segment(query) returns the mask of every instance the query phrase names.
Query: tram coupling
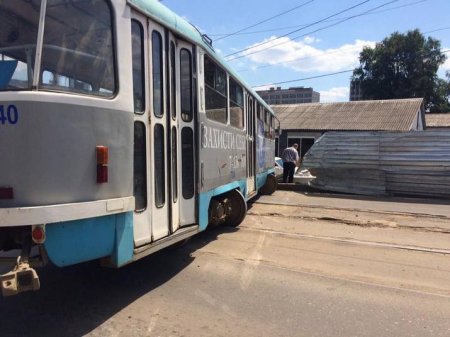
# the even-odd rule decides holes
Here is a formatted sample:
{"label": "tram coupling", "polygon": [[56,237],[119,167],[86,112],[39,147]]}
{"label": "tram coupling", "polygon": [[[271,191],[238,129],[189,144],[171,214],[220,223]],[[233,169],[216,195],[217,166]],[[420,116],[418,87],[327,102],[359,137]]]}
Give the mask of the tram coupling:
{"label": "tram coupling", "polygon": [[3,297],[17,295],[22,292],[29,291],[35,291],[40,289],[40,284],[39,277],[34,267],[41,267],[47,264],[48,260],[45,250],[42,244],[37,245],[39,252],[37,256],[30,257],[31,251],[33,245],[32,241],[36,244],[36,240],[34,236],[28,235],[21,236],[23,231],[19,231],[21,246],[20,244],[21,251],[19,257],[4,257],[0,258],[0,264],[8,265],[10,266],[14,264],[12,270],[0,276],[0,285]]}
{"label": "tram coupling", "polygon": [[35,269],[31,268],[28,262],[22,261],[20,255],[17,259],[17,263],[13,270],[5,274],[0,276],[1,288],[3,297],[16,295],[22,292],[27,291],[33,290],[35,291],[40,289],[40,283],[39,278]]}

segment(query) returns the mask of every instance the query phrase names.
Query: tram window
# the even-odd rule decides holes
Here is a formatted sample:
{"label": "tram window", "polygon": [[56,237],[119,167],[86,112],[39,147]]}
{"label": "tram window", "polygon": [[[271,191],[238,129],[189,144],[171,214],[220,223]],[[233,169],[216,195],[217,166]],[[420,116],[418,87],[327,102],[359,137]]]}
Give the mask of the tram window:
{"label": "tram window", "polygon": [[180,85],[181,107],[181,116],[184,122],[188,122],[192,121],[193,115],[192,85],[192,59],[190,51],[184,48],[180,52]]}
{"label": "tram window", "polygon": [[244,128],[244,109],[243,107],[244,103],[243,94],[243,90],[241,86],[239,86],[237,82],[230,77],[229,83],[230,91],[230,124],[235,127],[242,129]]}
{"label": "tram window", "polygon": [[173,119],[176,119],[177,114],[176,97],[176,62],[175,60],[176,56],[176,52],[175,43],[172,41],[170,45],[170,53],[171,75],[171,93],[170,91],[171,99],[171,114]]}
{"label": "tram window", "polygon": [[154,115],[158,117],[162,116],[164,112],[163,109],[163,58],[162,51],[163,53],[162,37],[159,32],[154,30],[152,33],[152,64],[153,86],[153,105]]}
{"label": "tram window", "polygon": [[191,199],[194,195],[195,180],[194,163],[194,155],[193,132],[190,127],[184,127],[181,134],[182,148],[182,194],[184,199]]}
{"label": "tram window", "polygon": [[172,192],[173,190],[172,196],[173,202],[176,202],[178,198],[178,169],[177,152],[178,154],[177,147],[177,129],[174,125],[174,127],[172,127],[172,142],[171,146],[172,154],[171,152],[172,160]]}
{"label": "tram window", "polygon": [[144,123],[140,122],[135,122],[134,125],[134,187],[135,207],[135,211],[138,212],[145,210],[147,207],[147,195],[146,162],[146,131]]}
{"label": "tram window", "polygon": [[247,101],[246,116],[246,129],[249,130],[250,130],[250,125],[251,107],[251,100],[250,96],[247,96],[246,103]]}
{"label": "tram window", "polygon": [[164,127],[160,124],[156,124],[154,128],[154,167],[155,171],[154,174],[155,196],[155,205],[159,208],[164,206],[165,202],[165,162],[164,139]]}
{"label": "tram window", "polygon": [[255,131],[258,136],[260,136],[262,133],[263,135],[263,123],[261,117],[261,107],[260,105],[256,100],[255,104],[256,114],[255,127]]}
{"label": "tram window", "polygon": [[262,115],[262,109],[260,105],[258,103],[257,106],[257,116],[258,120],[262,121],[263,120]]}
{"label": "tram window", "polygon": [[275,131],[276,129],[275,120],[274,116],[271,115],[271,138],[274,139],[275,139]]}
{"label": "tram window", "polygon": [[268,111],[264,110],[264,134],[266,138],[270,138],[270,124],[269,126],[270,120],[269,115],[270,115]]}
{"label": "tram window", "polygon": [[138,113],[142,113],[145,108],[145,98],[144,65],[144,53],[143,44],[144,36],[142,24],[135,20],[132,20],[131,24],[132,26],[132,56],[133,78],[134,111]]}
{"label": "tram window", "polygon": [[252,98],[250,96],[249,98],[248,113],[247,122],[247,126],[248,134],[250,134],[251,136],[253,129],[254,131],[254,102]]}
{"label": "tram window", "polygon": [[60,90],[64,90],[64,88],[69,88],[73,91],[84,92],[88,92],[92,91],[92,85],[79,80],[62,75],[54,73],[45,69],[43,72],[43,77],[42,84],[52,86],[55,88],[59,88]]}
{"label": "tram window", "polygon": [[[46,12],[44,37],[43,42],[40,86],[45,89],[79,93],[100,96],[112,96],[116,88],[115,80],[114,53],[112,26],[112,15],[109,2],[105,0],[89,1],[79,1],[53,0],[47,7]],[[23,23],[24,27],[29,25]]]}
{"label": "tram window", "polygon": [[32,85],[33,78],[33,74],[32,70],[35,62],[35,52],[37,41],[38,28],[40,11],[40,2],[21,2],[19,7],[16,0],[1,0],[0,5],[0,91],[7,90],[30,89]]}
{"label": "tram window", "polygon": [[205,95],[206,115],[209,119],[226,124],[227,122],[227,83],[226,72],[212,61],[209,57],[205,56],[204,61],[205,87]]}

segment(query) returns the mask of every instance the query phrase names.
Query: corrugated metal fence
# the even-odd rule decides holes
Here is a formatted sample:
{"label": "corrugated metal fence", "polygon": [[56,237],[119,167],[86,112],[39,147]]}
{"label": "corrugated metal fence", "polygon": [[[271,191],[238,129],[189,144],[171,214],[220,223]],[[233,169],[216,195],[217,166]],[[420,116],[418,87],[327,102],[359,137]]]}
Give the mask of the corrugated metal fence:
{"label": "corrugated metal fence", "polygon": [[321,137],[305,156],[302,165],[310,171],[317,178],[311,182],[312,187],[333,191],[361,194],[399,194],[444,197],[450,197],[450,131],[419,131],[417,132],[330,132]]}

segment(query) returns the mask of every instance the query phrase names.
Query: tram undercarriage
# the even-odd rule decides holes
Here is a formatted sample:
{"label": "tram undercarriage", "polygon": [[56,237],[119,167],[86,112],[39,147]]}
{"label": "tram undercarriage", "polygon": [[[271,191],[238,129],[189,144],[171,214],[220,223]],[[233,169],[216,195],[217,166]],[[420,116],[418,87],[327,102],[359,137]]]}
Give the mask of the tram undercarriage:
{"label": "tram undercarriage", "polygon": [[34,268],[46,266],[48,260],[43,245],[37,245],[33,242],[31,226],[21,226],[23,227],[0,228],[0,251],[5,255],[0,257],[0,268],[8,268],[10,271],[0,276],[0,285],[3,296],[13,296],[25,291],[36,290],[40,290],[40,284],[38,275]]}

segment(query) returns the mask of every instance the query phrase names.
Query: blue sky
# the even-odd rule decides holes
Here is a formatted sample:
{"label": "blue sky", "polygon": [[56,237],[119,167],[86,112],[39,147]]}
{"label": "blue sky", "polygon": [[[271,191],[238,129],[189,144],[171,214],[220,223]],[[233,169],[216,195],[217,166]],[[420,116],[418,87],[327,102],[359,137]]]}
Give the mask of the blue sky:
{"label": "blue sky", "polygon": [[[364,0],[272,0],[163,0],[162,3],[197,26],[214,40],[213,47],[224,56],[264,42],[262,46],[248,50],[246,55],[239,53],[227,58],[241,57],[228,62],[251,86],[262,85],[335,73],[351,69],[358,65],[359,53],[365,45],[372,46],[395,31],[404,32],[417,28],[425,34],[441,41],[442,50],[450,49],[450,0],[369,0],[361,5]],[[337,75],[277,85],[286,88],[296,86],[312,87],[321,93],[321,102],[347,101],[349,94],[349,80],[352,73],[343,73]],[[222,34],[232,33],[303,4],[303,6],[286,14],[227,38],[218,40]],[[356,7],[326,21],[275,41],[272,40],[294,30],[323,19],[352,7]],[[314,31],[342,20],[368,11],[380,7],[369,14],[357,17],[318,32]],[[450,59],[440,68],[439,75],[444,78],[445,70],[450,70]]]}

